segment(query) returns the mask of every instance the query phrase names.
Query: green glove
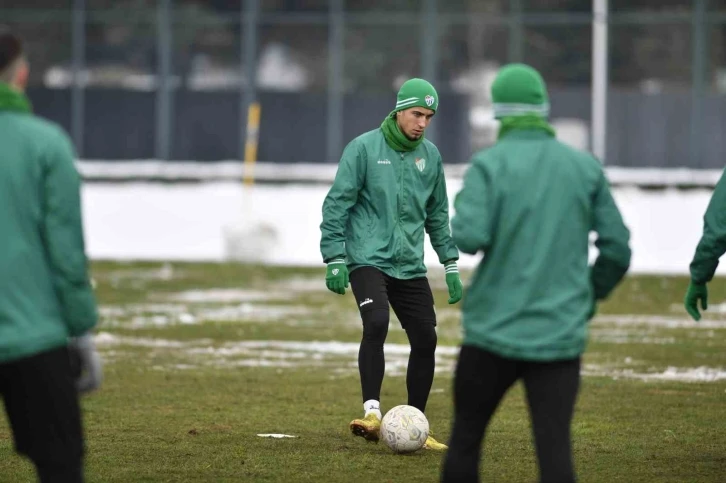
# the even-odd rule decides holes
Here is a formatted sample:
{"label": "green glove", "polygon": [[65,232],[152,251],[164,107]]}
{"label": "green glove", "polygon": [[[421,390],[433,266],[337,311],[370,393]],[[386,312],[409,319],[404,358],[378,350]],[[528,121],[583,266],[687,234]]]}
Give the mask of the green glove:
{"label": "green glove", "polygon": [[456,261],[449,261],[445,263],[446,282],[448,289],[449,295],[448,304],[454,304],[460,301],[463,295],[463,286],[460,277]]}
{"label": "green glove", "polygon": [[698,302],[700,298],[702,310],[707,310],[708,304],[708,292],[706,284],[700,284],[692,282],[689,285],[685,298],[684,304],[687,311],[695,321],[699,321],[701,319],[701,315],[698,309]]}
{"label": "green glove", "polygon": [[345,294],[345,290],[349,284],[349,274],[346,263],[343,259],[334,259],[327,264],[326,283],[327,288],[333,292],[343,295]]}

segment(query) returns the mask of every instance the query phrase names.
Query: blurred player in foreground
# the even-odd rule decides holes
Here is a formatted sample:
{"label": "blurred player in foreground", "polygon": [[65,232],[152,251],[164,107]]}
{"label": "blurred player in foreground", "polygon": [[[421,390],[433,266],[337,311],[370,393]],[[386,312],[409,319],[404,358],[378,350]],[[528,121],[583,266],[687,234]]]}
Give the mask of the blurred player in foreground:
{"label": "blurred player in foreground", "polygon": [[[600,162],[589,154],[574,149],[558,141],[547,119],[549,107],[545,83],[537,71],[521,63],[502,67],[491,88],[495,115],[501,122],[496,145],[475,155],[456,200],[452,229],[454,241],[461,252],[472,254],[483,251],[483,257],[465,294],[462,312],[464,337],[455,372],[454,391],[454,422],[441,482],[477,482],[483,438],[491,418],[508,389],[521,377],[525,386],[542,482],[574,482],[570,429],[579,387],[581,353],[585,351],[588,321],[594,314],[596,301],[606,298],[627,272],[630,263],[629,232],[612,197]],[[589,231],[596,231],[599,255],[592,268],[588,267]]]}
{"label": "blurred player in foreground", "polygon": [[13,434],[16,451],[28,457],[34,463],[40,482],[83,482],[84,441],[78,393],[97,389],[102,379],[101,363],[89,332],[97,323],[96,301],[88,277],[81,219],[79,177],[74,165],[74,153],[68,136],[57,126],[33,115],[30,103],[23,92],[28,79],[29,68],[20,39],[8,30],[0,28],[0,233],[0,391]]}

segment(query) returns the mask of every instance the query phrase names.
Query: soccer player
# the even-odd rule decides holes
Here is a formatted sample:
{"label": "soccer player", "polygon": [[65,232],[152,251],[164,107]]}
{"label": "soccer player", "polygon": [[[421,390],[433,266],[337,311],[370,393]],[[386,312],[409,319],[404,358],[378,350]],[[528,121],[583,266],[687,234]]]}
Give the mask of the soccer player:
{"label": "soccer player", "polygon": [[78,393],[96,389],[101,381],[101,364],[89,332],[97,323],[96,301],[88,278],[80,209],[79,178],[74,165],[74,154],[69,139],[59,127],[32,114],[30,104],[23,91],[28,79],[29,69],[20,39],[7,29],[0,29],[0,233],[0,392],[13,434],[16,451],[32,460],[40,482],[78,483],[83,481],[84,442]]}
{"label": "soccer player", "polygon": [[[484,253],[465,295],[462,310],[464,337],[454,374],[454,423],[442,472],[442,482],[477,482],[483,438],[491,417],[508,389],[520,378],[524,381],[542,482],[574,482],[570,428],[579,386],[581,354],[585,351],[588,321],[595,312],[595,302],[606,298],[627,272],[630,264],[629,232],[613,199],[600,162],[592,156],[559,142],[547,120],[549,107],[546,85],[537,70],[522,64],[510,64],[499,70],[491,89],[495,117],[501,121],[496,145],[474,155],[454,204],[452,235],[459,250],[467,254]],[[588,267],[589,231],[596,231],[599,254],[592,268]]]}
{"label": "soccer player", "polygon": [[[439,105],[438,94],[430,82],[415,78],[405,82],[398,91],[396,107],[384,120],[380,127],[356,137],[344,149],[334,182],[323,203],[321,250],[323,261],[327,264],[326,285],[331,291],[343,295],[350,282],[362,320],[363,330],[358,359],[364,412],[364,416],[349,423],[351,432],[370,441],[378,441],[381,417],[380,393],[385,370],[384,346],[389,326],[389,302],[407,335],[411,348],[406,379],[408,404],[424,412],[433,380],[437,339],[434,302],[424,263],[424,232],[428,233],[431,243],[443,265],[451,304],[461,300],[462,286],[457,267],[458,252],[451,238],[448,199],[441,155],[435,145],[423,136]],[[447,447],[430,436],[424,448],[443,451]]]}
{"label": "soccer player", "polygon": [[695,251],[690,267],[691,280],[685,296],[684,304],[687,311],[696,322],[702,318],[698,308],[699,300],[703,311],[708,309],[708,294],[707,283],[711,281],[719,264],[719,259],[726,251],[726,206],[726,175],[722,173],[721,177],[716,185],[703,218],[703,232]]}

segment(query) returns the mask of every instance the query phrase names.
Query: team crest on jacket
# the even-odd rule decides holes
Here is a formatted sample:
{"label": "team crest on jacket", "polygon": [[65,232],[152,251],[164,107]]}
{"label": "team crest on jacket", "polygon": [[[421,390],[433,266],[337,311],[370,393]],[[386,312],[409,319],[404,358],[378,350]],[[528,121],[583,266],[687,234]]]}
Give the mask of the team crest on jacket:
{"label": "team crest on jacket", "polygon": [[416,158],[415,161],[416,166],[420,172],[423,172],[424,168],[425,168],[426,162],[425,158]]}

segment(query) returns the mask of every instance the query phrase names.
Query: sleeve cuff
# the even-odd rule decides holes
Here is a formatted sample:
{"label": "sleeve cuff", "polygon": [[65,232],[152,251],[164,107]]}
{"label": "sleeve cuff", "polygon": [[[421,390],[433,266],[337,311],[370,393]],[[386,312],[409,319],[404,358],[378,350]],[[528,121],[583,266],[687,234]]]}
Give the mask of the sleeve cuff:
{"label": "sleeve cuff", "polygon": [[456,261],[449,261],[444,264],[446,274],[447,273],[458,273],[458,266]]}

